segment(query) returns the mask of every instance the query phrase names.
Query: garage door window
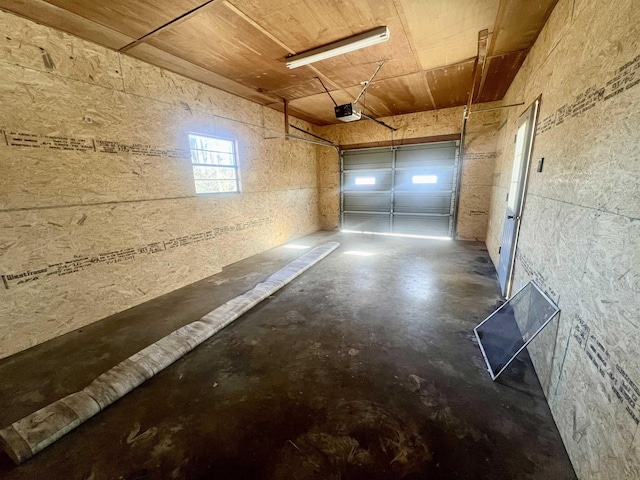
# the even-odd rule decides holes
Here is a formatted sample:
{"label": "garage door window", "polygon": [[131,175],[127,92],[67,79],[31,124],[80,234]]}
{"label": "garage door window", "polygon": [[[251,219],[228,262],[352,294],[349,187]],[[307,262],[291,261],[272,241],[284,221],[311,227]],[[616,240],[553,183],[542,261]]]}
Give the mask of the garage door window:
{"label": "garage door window", "polygon": [[376,181],[375,177],[356,177],[355,182],[356,185],[375,185]]}
{"label": "garage door window", "polygon": [[236,144],[233,140],[194,134],[189,134],[189,141],[196,194],[236,193],[240,191],[236,149]]}
{"label": "garage door window", "polygon": [[413,175],[412,179],[412,183],[415,184],[436,184],[438,180],[438,179],[437,175]]}

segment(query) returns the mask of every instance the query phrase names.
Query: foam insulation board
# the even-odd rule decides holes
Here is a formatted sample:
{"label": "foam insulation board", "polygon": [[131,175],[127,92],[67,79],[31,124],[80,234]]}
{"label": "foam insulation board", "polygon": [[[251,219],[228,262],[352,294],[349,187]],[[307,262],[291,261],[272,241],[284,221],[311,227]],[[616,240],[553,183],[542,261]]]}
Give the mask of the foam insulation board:
{"label": "foam insulation board", "polygon": [[[553,414],[579,479],[605,479],[640,478],[639,432],[640,424],[640,362],[636,354],[640,335],[640,228],[640,195],[640,147],[635,126],[640,125],[640,10],[634,0],[615,0],[605,3],[592,0],[560,0],[506,95],[504,103],[526,102],[525,106],[504,111],[498,135],[487,244],[492,260],[497,263],[513,155],[513,142],[518,116],[538,95],[542,97],[514,272],[514,287],[534,279],[563,310],[555,326],[542,333],[529,350]],[[538,160],[545,157],[543,172],[537,172]]]}
{"label": "foam insulation board", "polygon": [[[24,349],[216,273],[226,265],[319,229],[316,146],[284,139],[282,115],[270,109],[18,17],[0,11],[0,104],[0,243],[0,358]],[[242,194],[195,196],[187,134],[192,132],[234,139],[237,143]],[[310,125],[291,116],[291,123],[308,130]]]}
{"label": "foam insulation board", "polygon": [[[472,114],[467,124],[467,133],[461,171],[461,183],[457,227],[457,238],[463,240],[484,240],[489,216],[492,178],[496,156],[496,147],[498,124],[501,116],[495,111]],[[402,141],[402,140],[460,134],[462,122],[463,109],[460,107],[381,118],[384,122],[398,129],[393,132],[371,121],[364,120],[344,125],[334,125],[314,128],[316,133],[339,145],[353,145],[377,142]],[[338,155],[330,149],[325,149],[318,155],[318,175],[320,215],[323,228],[333,229],[339,226],[339,188],[340,176]],[[488,103],[486,109],[493,105]]]}

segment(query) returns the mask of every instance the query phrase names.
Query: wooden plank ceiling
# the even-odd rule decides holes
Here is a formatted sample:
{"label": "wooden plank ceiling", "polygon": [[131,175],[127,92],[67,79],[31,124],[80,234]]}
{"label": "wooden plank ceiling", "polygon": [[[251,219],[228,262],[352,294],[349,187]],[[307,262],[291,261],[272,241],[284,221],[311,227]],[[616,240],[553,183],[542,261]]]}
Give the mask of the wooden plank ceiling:
{"label": "wooden plank ceiling", "polygon": [[[347,103],[353,100],[381,60],[387,60],[360,103],[369,114],[379,117],[457,106],[467,104],[473,87],[473,103],[498,100],[503,97],[552,10],[558,0],[323,0],[151,0],[0,0],[0,8],[92,41],[256,102],[282,111],[283,99],[288,100],[292,114],[318,125],[338,123],[333,114],[333,104],[317,77],[322,79],[338,103]],[[391,34],[388,42],[292,70],[285,68],[286,57],[378,27],[387,25]],[[479,31],[488,30],[488,42],[479,48]]]}

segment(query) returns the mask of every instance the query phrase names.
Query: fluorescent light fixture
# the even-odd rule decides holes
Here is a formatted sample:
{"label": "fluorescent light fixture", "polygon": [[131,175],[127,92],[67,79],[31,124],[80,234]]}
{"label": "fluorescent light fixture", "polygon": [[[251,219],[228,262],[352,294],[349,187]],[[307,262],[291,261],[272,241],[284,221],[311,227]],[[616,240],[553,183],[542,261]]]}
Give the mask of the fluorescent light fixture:
{"label": "fluorescent light fixture", "polygon": [[299,250],[312,248],[310,246],[302,245],[290,244],[292,245],[285,245],[284,248],[295,249]]}
{"label": "fluorescent light fixture", "polygon": [[437,175],[413,175],[412,178],[412,183],[415,184],[436,184],[438,179]]}
{"label": "fluorescent light fixture", "polygon": [[292,69],[330,58],[350,52],[387,41],[390,37],[390,32],[386,26],[382,26],[355,36],[345,39],[287,58],[286,67]]}
{"label": "fluorescent light fixture", "polygon": [[372,235],[388,236],[395,237],[412,238],[449,241],[453,238],[445,236],[433,236],[413,234],[403,234],[383,232],[357,231],[356,230],[342,229],[341,232],[344,233],[352,233]]}
{"label": "fluorescent light fixture", "polygon": [[376,181],[375,177],[356,177],[355,182],[356,185],[375,185]]}

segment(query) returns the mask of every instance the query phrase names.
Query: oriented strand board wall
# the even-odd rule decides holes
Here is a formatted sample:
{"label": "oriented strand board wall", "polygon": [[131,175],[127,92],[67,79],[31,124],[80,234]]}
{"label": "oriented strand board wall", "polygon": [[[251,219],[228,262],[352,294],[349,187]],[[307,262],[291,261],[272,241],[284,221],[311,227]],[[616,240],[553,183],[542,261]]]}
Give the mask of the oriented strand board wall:
{"label": "oriented strand board wall", "polygon": [[[516,259],[514,287],[532,278],[560,305],[561,315],[530,347],[536,369],[570,456],[581,479],[640,479],[640,309],[640,62],[640,5],[637,0],[560,0],[504,100],[508,102],[524,101],[529,104],[542,93],[542,102]],[[506,126],[500,130],[499,155],[496,165],[487,244],[495,264],[497,259],[513,155],[513,143],[518,115],[527,107],[509,110]],[[542,173],[535,171],[539,159],[546,158]]]}
{"label": "oriented strand board wall", "polygon": [[[316,176],[316,151],[313,145],[283,139],[283,116],[269,109],[51,29],[5,13],[0,13],[0,238],[0,358],[216,273],[225,265],[319,229]],[[237,139],[243,194],[196,197],[188,150],[189,131]]]}
{"label": "oriented strand board wall", "polygon": [[[467,125],[467,133],[462,167],[457,229],[457,238],[464,240],[485,240],[489,210],[494,161],[496,156],[496,136],[499,124],[499,110],[471,115]],[[463,109],[459,107],[383,118],[384,122],[398,129],[393,135],[391,131],[369,120],[363,120],[352,123],[315,128],[316,133],[340,145],[347,145],[408,139],[456,134],[460,135]],[[339,228],[339,204],[340,184],[339,157],[334,149],[319,146],[318,155],[318,184],[320,188],[320,219],[322,228],[329,230]],[[486,104],[482,108],[490,108],[493,104]],[[474,110],[481,108],[474,105]]]}

